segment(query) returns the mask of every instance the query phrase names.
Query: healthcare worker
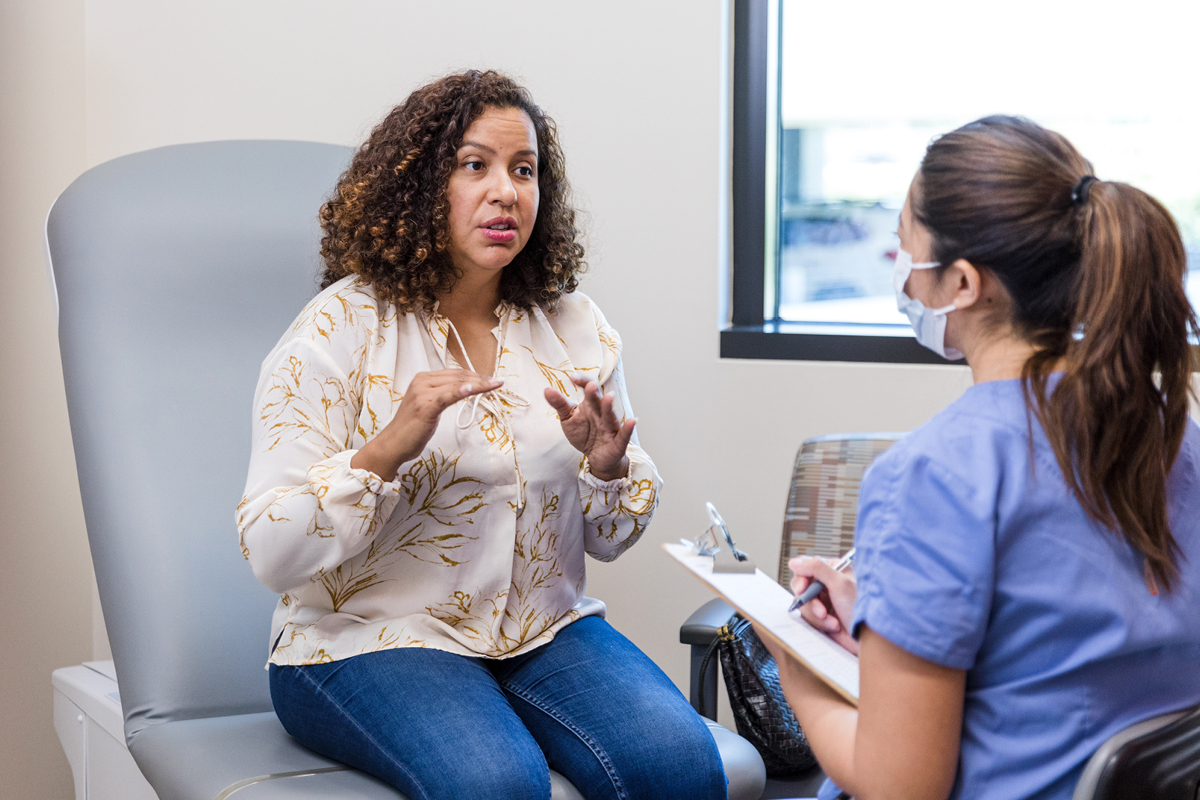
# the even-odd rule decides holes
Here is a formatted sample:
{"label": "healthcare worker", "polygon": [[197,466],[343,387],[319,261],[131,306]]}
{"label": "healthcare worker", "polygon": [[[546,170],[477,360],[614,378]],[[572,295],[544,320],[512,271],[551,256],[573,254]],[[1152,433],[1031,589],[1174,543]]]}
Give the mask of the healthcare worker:
{"label": "healthcare worker", "polygon": [[856,576],[835,573],[824,560],[794,559],[792,590],[801,591],[814,576],[829,587],[803,614],[861,657],[861,703],[854,709],[785,652],[775,652],[785,692],[824,770],[838,786],[859,800],[1069,798],[1089,756],[1110,736],[1133,722],[1200,703],[1200,428],[1187,416],[1192,366],[1188,337],[1198,326],[1184,291],[1186,255],[1176,224],[1159,202],[1131,185],[1098,180],[1087,162],[1064,137],[1021,118],[989,116],[942,136],[930,144],[902,209],[894,286],[921,344],[947,357],[965,356],[975,383],[961,398],[881,456],[863,479],[856,535]]}

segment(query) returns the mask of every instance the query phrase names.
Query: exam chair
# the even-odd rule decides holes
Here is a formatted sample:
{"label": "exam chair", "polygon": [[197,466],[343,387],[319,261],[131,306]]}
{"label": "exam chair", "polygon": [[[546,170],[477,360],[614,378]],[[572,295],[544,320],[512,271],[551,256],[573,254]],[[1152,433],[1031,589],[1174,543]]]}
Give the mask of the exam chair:
{"label": "exam chair", "polygon": [[[80,488],[104,618],[110,638],[128,751],[160,800],[277,800],[281,798],[403,800],[399,791],[361,772],[306,750],[285,732],[272,710],[266,669],[270,620],[278,597],[259,584],[240,554],[233,516],[245,479],[251,437],[250,406],[262,359],[317,290],[319,235],[316,213],[352,154],[348,147],[301,142],[232,141],[170,146],[118,158],[87,171],[61,194],[47,218],[47,240],[59,308],[60,347]],[[710,722],[730,780],[729,798],[758,799],[765,776],[761,760],[747,741]],[[553,800],[582,800],[578,790],[552,771]]]}

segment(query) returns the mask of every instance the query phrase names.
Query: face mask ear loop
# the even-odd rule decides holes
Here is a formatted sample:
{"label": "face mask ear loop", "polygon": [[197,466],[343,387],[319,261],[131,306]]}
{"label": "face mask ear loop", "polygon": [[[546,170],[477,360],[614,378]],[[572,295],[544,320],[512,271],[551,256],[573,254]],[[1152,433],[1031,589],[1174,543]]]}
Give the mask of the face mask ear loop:
{"label": "face mask ear loop", "polygon": [[[459,408],[456,418],[456,425],[459,430],[470,428],[475,422],[477,411],[482,395],[476,394],[470,404],[465,404]],[[453,333],[462,353],[468,369],[474,372],[475,370],[461,338],[454,324],[447,318],[448,329]],[[464,422],[462,416],[469,408],[470,414],[469,418]]]}

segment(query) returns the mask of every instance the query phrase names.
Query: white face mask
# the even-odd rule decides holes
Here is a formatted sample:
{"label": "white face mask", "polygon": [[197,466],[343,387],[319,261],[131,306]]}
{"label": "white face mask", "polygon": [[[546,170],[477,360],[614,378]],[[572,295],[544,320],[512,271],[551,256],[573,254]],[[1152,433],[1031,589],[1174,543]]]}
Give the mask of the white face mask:
{"label": "white face mask", "polygon": [[921,301],[909,297],[904,291],[905,284],[912,270],[933,268],[939,266],[939,262],[928,262],[914,263],[911,254],[898,247],[893,274],[892,281],[896,296],[898,310],[907,315],[919,343],[946,359],[955,360],[962,358],[963,354],[958,350],[945,347],[944,338],[947,318],[946,314],[956,309],[953,304],[937,309],[926,308]]}

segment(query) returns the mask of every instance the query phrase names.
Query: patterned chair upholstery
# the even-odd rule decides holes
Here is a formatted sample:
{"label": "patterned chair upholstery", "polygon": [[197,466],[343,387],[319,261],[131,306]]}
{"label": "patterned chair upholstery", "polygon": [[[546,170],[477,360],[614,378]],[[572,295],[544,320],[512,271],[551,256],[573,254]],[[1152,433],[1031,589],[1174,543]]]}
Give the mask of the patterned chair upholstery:
{"label": "patterned chair upholstery", "polygon": [[853,546],[860,484],[866,468],[904,434],[896,433],[867,433],[863,434],[837,434],[809,439],[802,444],[796,456],[784,520],[777,576],[779,583],[786,585],[791,577],[787,564],[791,558],[803,555],[838,558]]}

